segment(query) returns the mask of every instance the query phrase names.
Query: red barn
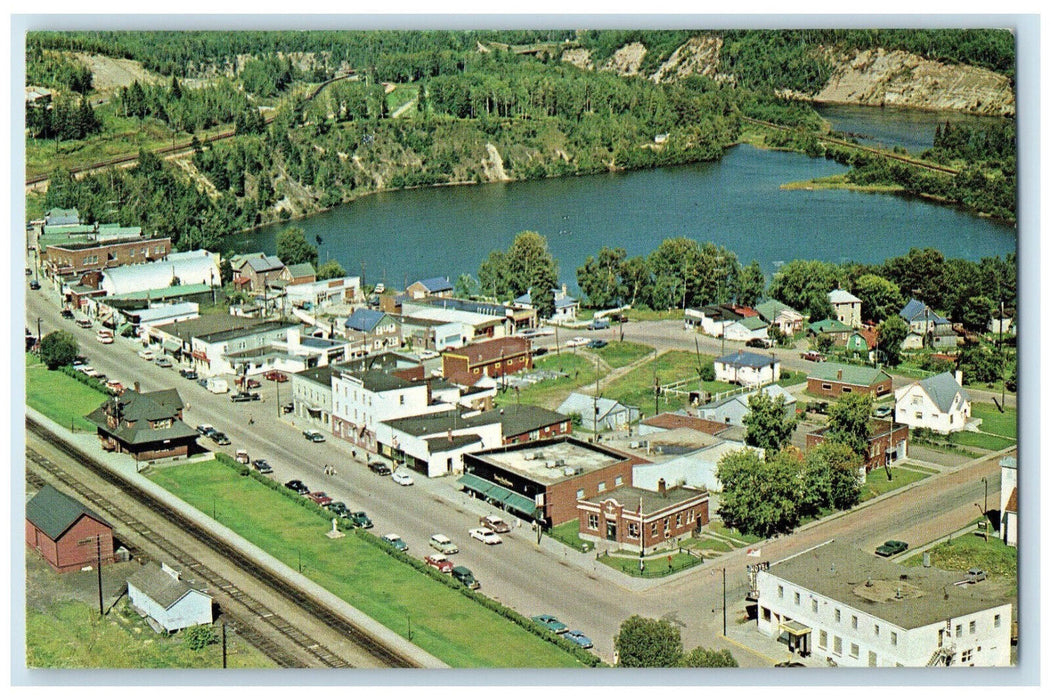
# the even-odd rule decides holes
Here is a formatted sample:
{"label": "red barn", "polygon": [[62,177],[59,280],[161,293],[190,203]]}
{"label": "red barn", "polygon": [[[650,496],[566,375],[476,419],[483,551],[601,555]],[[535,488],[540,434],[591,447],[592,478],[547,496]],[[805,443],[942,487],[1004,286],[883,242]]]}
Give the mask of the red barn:
{"label": "red barn", "polygon": [[59,573],[79,570],[86,566],[96,566],[99,559],[99,550],[96,538],[101,542],[101,563],[110,563],[114,561],[112,526],[100,516],[70,497],[49,485],[45,485],[26,505],[26,547],[35,550]]}

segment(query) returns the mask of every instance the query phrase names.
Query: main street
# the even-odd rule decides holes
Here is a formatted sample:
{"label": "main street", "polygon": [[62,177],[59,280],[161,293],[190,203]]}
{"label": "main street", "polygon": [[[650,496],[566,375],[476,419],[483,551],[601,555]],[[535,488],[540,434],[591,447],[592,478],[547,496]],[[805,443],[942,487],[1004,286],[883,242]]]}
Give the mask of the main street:
{"label": "main street", "polygon": [[[483,592],[527,615],[551,612],[574,629],[581,629],[595,641],[595,651],[607,661],[612,661],[612,640],[623,620],[633,614],[673,619],[681,622],[684,645],[730,648],[743,666],[767,666],[768,661],[721,641],[721,569],[726,567],[730,611],[742,609],[746,562],[752,562],[739,550],[666,580],[644,581],[624,577],[595,562],[592,556],[573,552],[545,537],[538,548],[534,532],[524,527],[509,534],[501,545],[488,547],[468,538],[467,531],[489,507],[458,492],[454,479],[429,479],[415,474],[416,486],[403,487],[366,469],[361,451],[333,437],[323,444],[308,443],[301,435],[302,426],[279,414],[278,391],[282,402],[290,400],[290,386],[263,381],[262,402],[232,403],[227,395],[216,395],[179,376],[176,368],[166,370],[135,356],[140,345],[122,337],[108,347],[95,341],[95,329],[83,329],[59,317],[58,295],[48,287],[38,292],[27,291],[27,326],[35,332],[38,317],[44,333],[61,328],[74,334],[93,367],[130,387],[137,381],[143,391],[177,387],[185,404],[184,419],[191,425],[210,423],[229,435],[233,443],[226,449],[202,440],[208,449],[248,450],[252,457],[265,457],[274,465],[274,480],[302,479],[314,490],[322,490],[353,507],[366,509],[374,521],[376,536],[397,531],[409,545],[412,556],[425,556],[429,535],[441,531],[457,543],[462,551],[451,559],[472,569],[483,585]],[[982,475],[989,478],[990,503],[998,503],[998,471],[995,458],[922,481],[907,491],[762,545],[764,559],[775,560],[833,537],[869,550],[886,539],[903,539],[915,546],[961,527],[978,516],[973,503],[983,501]],[[643,343],[660,339],[665,347],[694,336],[667,328],[668,338],[661,336],[661,324],[627,324],[625,338]],[[325,464],[336,466],[337,475],[323,474]]]}

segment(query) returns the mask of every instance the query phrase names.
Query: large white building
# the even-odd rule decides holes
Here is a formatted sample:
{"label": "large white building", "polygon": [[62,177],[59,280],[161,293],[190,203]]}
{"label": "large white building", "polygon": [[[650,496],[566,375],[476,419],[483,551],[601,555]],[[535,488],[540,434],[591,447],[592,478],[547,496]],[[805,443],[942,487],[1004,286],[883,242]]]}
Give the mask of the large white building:
{"label": "large white building", "polygon": [[196,250],[169,254],[165,260],[142,264],[120,266],[103,271],[99,287],[108,295],[125,294],[165,288],[176,285],[204,284],[211,286],[221,286],[221,278],[219,270],[219,256],[206,250]]}
{"label": "large white building", "polygon": [[786,644],[791,652],[817,657],[819,666],[827,663],[845,667],[1010,666],[1012,602],[1006,583],[990,579],[972,584],[959,585],[968,575],[924,567],[906,567],[833,541],[770,566],[756,575],[759,631]]}
{"label": "large white building", "polygon": [[862,325],[861,312],[861,307],[862,303],[860,299],[843,289],[836,289],[828,293],[828,298],[834,312],[834,317],[839,321],[844,324],[858,329]]}
{"label": "large white building", "polygon": [[969,394],[961,385],[958,377],[949,372],[945,372],[900,388],[895,393],[896,421],[907,425],[911,428],[925,428],[944,434],[963,430],[971,416],[971,402]]}

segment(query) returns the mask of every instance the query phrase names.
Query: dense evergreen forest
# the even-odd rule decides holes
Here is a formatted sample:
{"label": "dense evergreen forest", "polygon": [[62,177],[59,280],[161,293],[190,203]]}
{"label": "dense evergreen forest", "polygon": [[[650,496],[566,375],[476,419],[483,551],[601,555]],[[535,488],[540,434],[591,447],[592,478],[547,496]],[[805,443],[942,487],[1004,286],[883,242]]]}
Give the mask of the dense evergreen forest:
{"label": "dense evergreen forest", "polygon": [[[771,144],[848,162],[853,183],[895,183],[907,192],[927,195],[1014,220],[1014,124],[977,133],[946,125],[925,157],[963,170],[959,177],[942,176],[844,149],[819,146],[811,133],[822,129],[822,121],[806,103],[778,99],[774,89],[817,90],[830,75],[829,50],[879,46],[986,66],[1010,75],[1014,44],[1008,32],[980,30],[835,30],[714,32],[723,41],[720,70],[733,80],[715,80],[698,75],[658,83],[644,78],[697,31],[519,31],[51,32],[31,33],[27,39],[27,82],[56,90],[54,106],[28,109],[27,133],[40,143],[97,139],[121,128],[156,125],[196,144],[189,169],[147,156],[136,167],[73,178],[61,169],[53,173],[43,208],[76,206],[87,219],[115,220],[172,235],[178,248],[221,248],[224,235],[272,221],[315,212],[379,189],[509,179],[528,179],[714,160],[742,135],[742,115],[797,128],[794,133],[771,138]],[[71,56],[74,51],[131,59],[163,77],[124,85],[95,108],[81,96],[93,95],[92,74]],[[637,77],[577,68],[560,59],[568,47],[588,49],[596,66],[626,44],[638,42],[647,48]],[[236,138],[212,143],[197,138],[204,130],[226,126],[236,129]],[[309,100],[313,86],[338,76],[337,80]]]}

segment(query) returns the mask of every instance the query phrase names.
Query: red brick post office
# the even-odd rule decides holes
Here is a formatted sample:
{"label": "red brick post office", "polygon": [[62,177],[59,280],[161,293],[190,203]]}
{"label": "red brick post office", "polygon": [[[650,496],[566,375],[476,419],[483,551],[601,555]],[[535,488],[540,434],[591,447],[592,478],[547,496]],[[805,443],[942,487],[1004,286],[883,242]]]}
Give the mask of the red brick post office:
{"label": "red brick post office", "polygon": [[629,486],[619,487],[597,497],[577,500],[580,538],[594,542],[600,549],[604,544],[615,549],[647,553],[665,548],[701,529],[709,520],[709,496],[707,491],[678,486],[667,489],[662,478],[656,492]]}
{"label": "red brick post office", "polygon": [[101,550],[101,563],[113,563],[114,557],[112,526],[100,516],[77,501],[49,485],[45,485],[26,505],[25,538],[27,548],[37,551],[59,574],[79,570],[86,566],[97,566]]}

